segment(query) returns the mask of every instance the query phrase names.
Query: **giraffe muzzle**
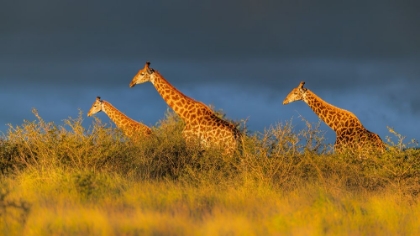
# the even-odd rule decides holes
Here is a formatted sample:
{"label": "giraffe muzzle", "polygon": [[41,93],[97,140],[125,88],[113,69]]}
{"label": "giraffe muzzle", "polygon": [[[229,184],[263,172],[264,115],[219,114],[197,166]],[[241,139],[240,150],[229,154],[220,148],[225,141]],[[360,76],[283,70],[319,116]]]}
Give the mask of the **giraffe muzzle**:
{"label": "giraffe muzzle", "polygon": [[131,83],[130,81],[129,87],[131,88],[135,86],[136,84],[133,80]]}

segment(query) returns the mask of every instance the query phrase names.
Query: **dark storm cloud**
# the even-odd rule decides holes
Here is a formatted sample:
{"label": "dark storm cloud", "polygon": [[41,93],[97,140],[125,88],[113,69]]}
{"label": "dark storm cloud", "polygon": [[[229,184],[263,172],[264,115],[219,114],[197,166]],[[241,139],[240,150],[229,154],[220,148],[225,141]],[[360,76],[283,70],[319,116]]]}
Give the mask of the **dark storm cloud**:
{"label": "dark storm cloud", "polygon": [[418,76],[418,81],[408,80],[404,78],[390,82],[383,87],[379,94],[383,98],[383,102],[395,110],[395,112],[405,116],[410,115],[420,116],[420,81],[420,76]]}
{"label": "dark storm cloud", "polygon": [[[45,113],[52,109],[49,119],[63,119],[83,107],[85,112],[98,94],[131,115],[152,124],[162,117],[165,104],[150,85],[129,90],[128,84],[133,76],[148,60],[173,84],[188,95],[223,109],[231,117],[238,118],[251,116],[252,125],[260,129],[278,120],[287,119],[298,110],[306,115],[312,114],[310,108],[300,105],[282,106],[281,102],[289,91],[301,81],[306,81],[306,86],[333,104],[354,111],[368,127],[376,126],[374,130],[400,121],[408,125],[410,114],[418,118],[420,111],[420,55],[420,18],[418,1],[369,1],[351,2],[325,1],[321,3],[307,0],[286,2],[277,0],[213,1],[83,1],[5,1],[0,9],[0,91],[5,100],[16,99],[16,104],[3,103],[2,110],[14,110],[17,105],[28,112],[15,115],[6,113],[0,117],[1,121],[9,122],[27,117],[31,107],[37,107]],[[138,107],[160,108],[149,112],[128,113],[134,109],[129,105],[133,100]],[[223,86],[225,90],[209,89]]]}
{"label": "dark storm cloud", "polygon": [[[260,81],[259,86],[278,89],[285,85],[290,88],[296,80],[314,80],[313,86],[318,86],[322,80],[322,88],[343,87],[357,85],[356,80],[371,84],[378,80],[392,80],[395,73],[406,73],[407,68],[415,72],[407,75],[409,80],[416,80],[420,74],[418,68],[420,43],[420,20],[415,1],[390,1],[351,3],[300,1],[283,2],[279,1],[129,1],[119,2],[109,1],[69,2],[68,1],[10,1],[4,4],[0,11],[0,30],[1,68],[3,76],[19,77],[15,81],[39,80],[43,83],[60,83],[79,85],[83,80],[86,86],[99,80],[103,86],[115,86],[120,77],[129,79],[149,59],[153,66],[169,78],[176,78],[179,83],[187,83],[193,80],[197,83],[208,81],[212,83],[236,83],[239,79],[243,85],[255,86],[255,78]],[[413,59],[418,60],[410,67],[403,64]],[[201,73],[191,67],[197,67],[209,73]],[[375,60],[384,60],[390,63],[379,64]]]}
{"label": "dark storm cloud", "polygon": [[151,57],[194,58],[199,60],[218,59],[222,55],[229,59],[257,57],[302,57],[323,55],[329,57],[398,57],[417,56],[419,49],[420,33],[418,29],[420,18],[416,8],[419,4],[414,1],[371,1],[362,3],[329,1],[322,4],[309,1],[235,1],[128,1],[121,2],[109,1],[93,1],[76,3],[68,1],[42,1],[10,1],[3,5],[0,14],[3,48],[8,54],[21,53],[28,55],[45,57],[63,55],[73,58],[86,57],[118,57],[123,58],[145,56]]}

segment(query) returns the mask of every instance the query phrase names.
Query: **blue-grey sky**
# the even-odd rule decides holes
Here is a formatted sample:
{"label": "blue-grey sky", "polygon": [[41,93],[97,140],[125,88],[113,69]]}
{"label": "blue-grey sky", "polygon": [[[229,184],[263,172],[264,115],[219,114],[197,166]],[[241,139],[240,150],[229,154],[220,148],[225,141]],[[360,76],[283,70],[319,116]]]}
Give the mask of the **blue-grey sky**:
{"label": "blue-grey sky", "polygon": [[[98,95],[132,118],[152,126],[164,117],[167,107],[150,82],[130,89],[128,85],[134,75],[147,61],[169,81],[186,95],[224,111],[228,118],[236,120],[248,119],[248,130],[261,131],[279,123],[292,120],[298,131],[304,124],[300,118],[316,123],[319,119],[305,103],[297,102],[285,106],[281,104],[287,94],[302,81],[306,81],[306,86],[327,102],[353,112],[369,130],[379,134],[383,139],[391,135],[386,126],[392,127],[408,139],[420,139],[420,1],[312,1],[244,0],[180,1],[138,0],[116,1],[103,0],[81,1],[23,0],[3,2],[0,11],[0,131],[7,132],[7,124],[20,125],[25,120],[36,120],[30,109],[35,107],[44,119],[60,125],[63,119],[77,116],[80,108],[85,114],[84,126],[88,127],[94,119],[85,115]],[[334,132],[323,124],[329,143],[334,141]],[[110,121],[103,112],[97,116],[106,122]]]}

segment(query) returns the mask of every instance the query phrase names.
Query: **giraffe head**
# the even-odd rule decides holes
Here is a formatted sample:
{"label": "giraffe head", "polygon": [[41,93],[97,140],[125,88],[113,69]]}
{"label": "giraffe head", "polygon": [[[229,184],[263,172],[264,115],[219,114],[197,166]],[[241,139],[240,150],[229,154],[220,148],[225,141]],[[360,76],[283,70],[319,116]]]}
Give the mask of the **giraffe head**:
{"label": "giraffe head", "polygon": [[150,68],[150,62],[146,62],[144,68],[140,69],[136,75],[134,77],[131,82],[129,86],[130,88],[136,86],[134,85],[144,83],[150,81],[151,81],[152,78],[154,73],[154,69]]}
{"label": "giraffe head", "polygon": [[91,116],[101,111],[102,111],[103,107],[102,105],[102,101],[100,97],[98,96],[90,109],[87,115],[87,116]]}
{"label": "giraffe head", "polygon": [[283,102],[283,105],[285,105],[295,101],[303,100],[304,98],[305,92],[306,94],[307,89],[303,87],[305,83],[303,80],[298,86],[299,87],[294,88],[286,97]]}

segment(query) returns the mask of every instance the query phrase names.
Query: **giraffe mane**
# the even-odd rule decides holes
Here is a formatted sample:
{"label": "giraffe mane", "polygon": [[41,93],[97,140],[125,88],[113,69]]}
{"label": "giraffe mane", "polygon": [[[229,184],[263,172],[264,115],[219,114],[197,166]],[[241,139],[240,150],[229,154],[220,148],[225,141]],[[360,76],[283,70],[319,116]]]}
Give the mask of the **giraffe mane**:
{"label": "giraffe mane", "polygon": [[143,125],[144,125],[144,124],[128,116],[123,112],[118,109],[113,105],[109,102],[104,100],[101,102],[103,102],[107,105],[111,107],[113,109],[120,113],[120,115],[124,117],[126,119],[132,122],[137,123]]}
{"label": "giraffe mane", "polygon": [[[154,74],[155,72],[158,76],[166,81],[167,81],[167,83],[171,85],[172,89],[177,92],[184,96],[185,98],[197,103],[201,103],[205,106],[207,107],[206,105],[199,101],[197,101],[194,99],[190,97],[185,95],[185,94],[180,91],[174,86],[170,83],[160,74],[158,70],[154,70]],[[209,109],[211,112],[211,109],[210,108],[206,108]]]}
{"label": "giraffe mane", "polygon": [[361,123],[357,116],[352,112],[342,108],[336,106],[329,103],[321,98],[316,94],[310,90],[306,88],[306,90],[310,92],[312,96],[324,102],[325,104],[325,105],[329,106],[329,107],[344,113],[346,113],[353,117],[353,118],[357,119],[358,122]]}

